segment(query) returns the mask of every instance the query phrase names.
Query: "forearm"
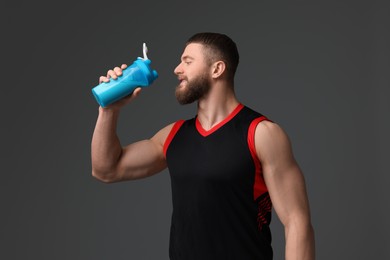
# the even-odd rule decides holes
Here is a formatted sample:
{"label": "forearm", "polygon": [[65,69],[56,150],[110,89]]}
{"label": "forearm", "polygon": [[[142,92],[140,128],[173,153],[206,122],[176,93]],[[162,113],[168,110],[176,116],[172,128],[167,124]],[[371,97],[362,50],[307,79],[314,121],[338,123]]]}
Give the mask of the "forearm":
{"label": "forearm", "polygon": [[311,223],[295,223],[285,227],[286,245],[286,260],[315,260],[315,249],[314,232]]}
{"label": "forearm", "polygon": [[104,181],[108,179],[115,169],[120,156],[122,152],[122,147],[120,143],[119,139],[116,133],[117,122],[119,115],[119,110],[112,110],[104,109],[100,107],[99,110],[99,114],[93,135],[91,147],[92,167],[92,172],[95,177]]}

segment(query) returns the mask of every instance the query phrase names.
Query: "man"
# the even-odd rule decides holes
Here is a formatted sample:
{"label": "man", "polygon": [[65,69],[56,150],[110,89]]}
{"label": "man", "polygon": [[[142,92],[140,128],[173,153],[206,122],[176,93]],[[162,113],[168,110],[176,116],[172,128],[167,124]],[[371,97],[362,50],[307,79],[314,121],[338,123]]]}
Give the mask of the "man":
{"label": "man", "polygon": [[[314,238],[304,180],[303,176],[293,156],[289,139],[283,130],[264,116],[242,105],[237,99],[234,92],[234,76],[239,60],[237,48],[234,42],[226,35],[214,33],[199,33],[189,39],[181,57],[181,62],[174,71],[178,78],[179,84],[176,89],[176,96],[181,105],[197,101],[197,117],[186,121],[180,120],[165,127],[150,139],[137,142],[122,148],[116,133],[117,121],[120,109],[139,95],[140,89],[136,89],[132,95],[106,108],[99,107],[99,114],[92,141],[92,173],[95,178],[108,183],[143,178],[160,172],[168,167],[171,176],[173,207],[169,254],[171,259],[189,260],[222,259],[272,259],[271,236],[269,228],[272,204],[285,229],[286,247],[286,259],[306,260],[314,259]],[[123,65],[107,72],[107,76],[100,77],[100,82],[118,78],[127,65]]]}

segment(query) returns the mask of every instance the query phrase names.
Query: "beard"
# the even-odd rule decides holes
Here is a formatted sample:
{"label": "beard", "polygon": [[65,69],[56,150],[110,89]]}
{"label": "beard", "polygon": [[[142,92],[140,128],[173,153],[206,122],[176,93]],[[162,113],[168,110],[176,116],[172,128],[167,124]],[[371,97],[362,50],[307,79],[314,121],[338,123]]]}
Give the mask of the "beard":
{"label": "beard", "polygon": [[206,95],[209,91],[211,87],[211,84],[207,74],[201,74],[203,75],[198,76],[190,81],[189,82],[186,78],[187,84],[187,85],[183,87],[182,88],[179,84],[176,88],[175,92],[176,98],[181,105],[190,104],[198,100]]}

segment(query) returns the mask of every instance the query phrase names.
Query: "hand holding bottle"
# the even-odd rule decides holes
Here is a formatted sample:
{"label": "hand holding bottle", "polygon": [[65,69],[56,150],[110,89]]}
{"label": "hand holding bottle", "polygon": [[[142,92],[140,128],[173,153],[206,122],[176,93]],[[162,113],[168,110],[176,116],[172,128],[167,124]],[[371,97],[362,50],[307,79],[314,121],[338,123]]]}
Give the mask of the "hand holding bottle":
{"label": "hand holding bottle", "polygon": [[[141,87],[137,87],[132,93],[125,97],[105,107],[105,108],[110,109],[118,110],[129,103],[135,98],[138,96],[141,91]],[[115,68],[108,71],[106,76],[100,76],[99,80],[99,84],[103,83],[103,82],[107,83],[111,80],[115,80],[119,77],[123,75],[123,71],[127,68],[127,64],[123,64],[119,67],[115,67]]]}
{"label": "hand holding bottle", "polygon": [[[120,68],[116,66],[113,70],[109,70],[106,77],[102,76],[99,80],[100,84],[92,89],[92,92],[100,106],[103,108],[133,93],[136,88],[149,86],[158,76],[157,72],[149,67],[151,62],[147,57],[147,48],[144,43],[143,48],[144,58],[137,58],[129,68],[125,63]],[[139,89],[137,93],[139,93]]]}

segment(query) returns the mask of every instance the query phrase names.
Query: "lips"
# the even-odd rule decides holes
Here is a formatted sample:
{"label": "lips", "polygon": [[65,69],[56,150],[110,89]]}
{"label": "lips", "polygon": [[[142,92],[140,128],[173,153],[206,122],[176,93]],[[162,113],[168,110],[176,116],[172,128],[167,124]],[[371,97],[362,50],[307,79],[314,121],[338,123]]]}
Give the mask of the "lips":
{"label": "lips", "polygon": [[182,86],[183,84],[186,80],[186,78],[184,77],[178,77],[179,82],[179,86]]}
{"label": "lips", "polygon": [[180,81],[179,86],[180,87],[186,86],[185,85],[185,81],[183,80],[184,81]]}

